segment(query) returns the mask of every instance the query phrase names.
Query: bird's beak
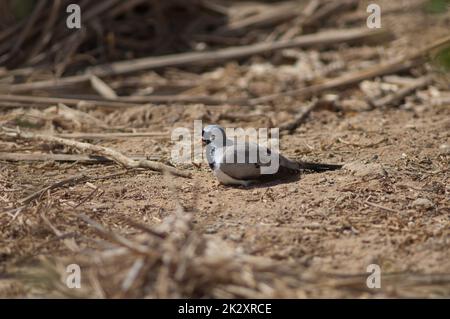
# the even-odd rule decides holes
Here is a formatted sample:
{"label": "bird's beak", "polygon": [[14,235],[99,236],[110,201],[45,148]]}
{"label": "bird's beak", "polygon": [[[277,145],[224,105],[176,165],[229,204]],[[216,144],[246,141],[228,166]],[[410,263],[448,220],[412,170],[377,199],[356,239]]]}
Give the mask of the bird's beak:
{"label": "bird's beak", "polygon": [[203,138],[205,134],[205,132],[206,131],[202,130],[202,145],[205,146],[206,144],[206,140]]}

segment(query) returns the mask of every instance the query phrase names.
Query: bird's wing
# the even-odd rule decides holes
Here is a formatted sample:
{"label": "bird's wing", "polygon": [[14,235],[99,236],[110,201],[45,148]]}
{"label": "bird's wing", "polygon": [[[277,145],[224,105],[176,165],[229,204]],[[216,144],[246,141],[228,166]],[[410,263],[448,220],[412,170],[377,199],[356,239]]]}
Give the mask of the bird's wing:
{"label": "bird's wing", "polygon": [[274,172],[270,175],[274,177],[281,173],[280,167],[281,168],[295,171],[299,169],[298,163],[292,161],[275,152],[273,152],[266,148],[255,143],[238,143],[225,148],[218,163],[220,163],[219,167],[222,172],[235,179],[242,180],[253,180],[268,177],[267,174],[263,174],[261,167],[269,166],[273,163],[269,159],[278,156],[279,162],[279,167],[276,167]]}
{"label": "bird's wing", "polygon": [[[251,145],[248,143],[238,143],[224,148],[220,159],[219,168],[222,172],[235,179],[242,180],[254,180],[260,178],[261,174],[260,163],[258,159],[250,160],[249,154],[258,150],[257,146]],[[251,154],[257,154],[256,152]]]}

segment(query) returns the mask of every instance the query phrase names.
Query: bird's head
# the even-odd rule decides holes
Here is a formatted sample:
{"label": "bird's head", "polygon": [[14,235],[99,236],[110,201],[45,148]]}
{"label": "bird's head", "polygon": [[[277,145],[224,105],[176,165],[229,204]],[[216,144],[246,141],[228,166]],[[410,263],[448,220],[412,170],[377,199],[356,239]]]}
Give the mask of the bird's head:
{"label": "bird's head", "polygon": [[203,129],[202,134],[202,140],[203,144],[207,145],[211,143],[220,144],[220,145],[224,145],[226,138],[225,130],[220,126],[218,125],[208,125]]}

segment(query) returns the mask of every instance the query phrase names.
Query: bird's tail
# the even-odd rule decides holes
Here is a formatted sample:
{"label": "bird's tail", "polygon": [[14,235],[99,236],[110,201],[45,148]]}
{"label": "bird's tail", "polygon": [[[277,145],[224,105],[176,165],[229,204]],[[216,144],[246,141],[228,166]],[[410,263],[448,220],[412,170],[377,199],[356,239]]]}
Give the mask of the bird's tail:
{"label": "bird's tail", "polygon": [[329,171],[341,169],[344,165],[336,164],[330,164],[316,163],[306,162],[300,161],[299,163],[298,161],[299,167],[300,169],[305,170],[309,170],[317,172],[320,172]]}

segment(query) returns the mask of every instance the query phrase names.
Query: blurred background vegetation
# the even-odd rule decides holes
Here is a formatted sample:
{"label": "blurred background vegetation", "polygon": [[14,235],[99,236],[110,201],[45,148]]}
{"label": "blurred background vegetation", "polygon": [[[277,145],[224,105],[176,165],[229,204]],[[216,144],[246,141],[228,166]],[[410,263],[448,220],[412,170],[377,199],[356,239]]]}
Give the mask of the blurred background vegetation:
{"label": "blurred background vegetation", "polygon": [[[38,0],[0,0],[0,30],[27,18],[32,12]],[[431,16],[438,15],[448,14],[450,6],[450,0],[427,0],[424,5],[423,10]],[[443,68],[445,72],[450,70],[450,46],[435,53],[432,59],[437,66]],[[256,0],[252,2],[284,2],[279,0]],[[224,0],[219,2],[222,3],[232,2],[238,0]],[[196,0],[192,0],[193,4]]]}
{"label": "blurred background vegetation", "polygon": [[36,0],[11,0],[11,10],[15,18],[20,19],[22,19],[26,17],[31,13],[36,2]]}

